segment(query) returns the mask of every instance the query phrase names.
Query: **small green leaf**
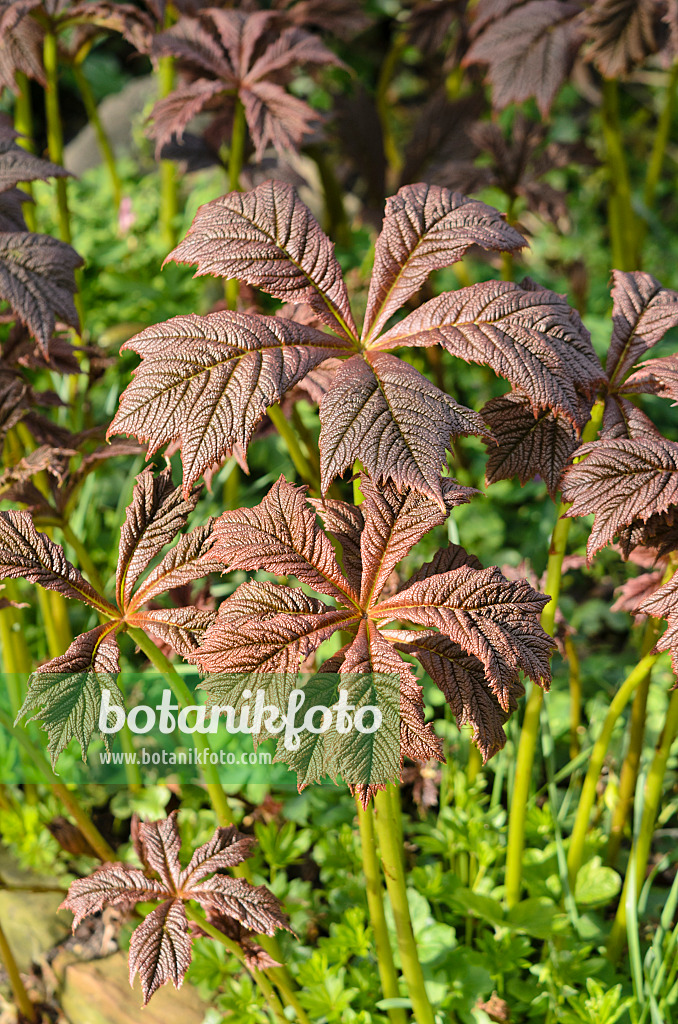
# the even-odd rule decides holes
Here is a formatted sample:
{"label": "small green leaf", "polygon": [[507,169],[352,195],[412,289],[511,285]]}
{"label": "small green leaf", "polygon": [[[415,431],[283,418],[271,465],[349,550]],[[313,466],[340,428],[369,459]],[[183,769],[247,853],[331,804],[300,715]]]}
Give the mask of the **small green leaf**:
{"label": "small green leaf", "polygon": [[611,868],[603,865],[600,857],[596,856],[583,865],[577,875],[574,895],[577,904],[587,906],[603,906],[609,903],[619,893],[621,886],[621,879],[618,873]]}

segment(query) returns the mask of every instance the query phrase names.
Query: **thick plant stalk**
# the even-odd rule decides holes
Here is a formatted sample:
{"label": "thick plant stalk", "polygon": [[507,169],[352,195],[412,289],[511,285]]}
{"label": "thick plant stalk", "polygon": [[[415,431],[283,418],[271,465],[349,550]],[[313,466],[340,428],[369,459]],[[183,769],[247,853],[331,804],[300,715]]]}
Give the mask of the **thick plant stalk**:
{"label": "thick plant stalk", "polygon": [[[244,161],[247,127],[244,108],[240,99],[236,97],[231,135],[228,165],[228,182],[230,191],[240,191],[240,177]],[[240,287],[237,277],[226,280],[224,285],[227,308],[231,310],[237,310]]]}
{"label": "thick plant stalk", "polygon": [[[160,228],[162,241],[168,252],[176,246],[177,240],[176,219],[178,212],[178,201],[176,168],[172,160],[160,160]],[[170,56],[164,56],[158,59],[158,73],[159,99],[164,99],[172,92],[175,82],[175,73],[174,58]],[[169,22],[167,18],[165,27],[169,27]]]}
{"label": "thick plant stalk", "polygon": [[[63,166],[63,133],[58,91],[58,57],[57,38],[53,31],[47,30],[44,39],[43,56],[46,80],[45,103],[49,159],[53,162]],[[64,242],[71,243],[72,237],[67,192],[67,178],[57,178],[55,182],[60,236]]]}
{"label": "thick plant stalk", "polygon": [[71,65],[89,121],[95,132],[102,157],[107,167],[116,210],[120,207],[122,196],[122,187],[112,146],[101,120],[96,102],[89,82],[84,72],[81,61],[75,61]]}
{"label": "thick plant stalk", "polygon": [[[517,754],[514,786],[511,798],[509,815],[505,883],[505,901],[508,908],[516,904],[520,898],[526,815],[536,749],[543,696],[543,692],[537,684],[532,685],[526,705]],[[566,552],[571,520],[562,518],[571,505],[561,501],[557,510],[557,519],[553,530],[547,566],[546,584],[543,592],[552,598],[542,612],[541,625],[548,634],[553,635],[561,582],[563,560]],[[602,421],[603,403],[599,402],[593,407],[590,419],[582,434],[582,445],[595,439]]]}
{"label": "thick plant stalk", "polygon": [[[128,628],[129,635],[168,682],[173,693],[181,705],[188,706],[194,703],[192,694],[176,669],[167,658],[146,635],[143,631],[136,628]],[[208,794],[220,826],[227,826],[233,823],[229,805],[221,784],[216,766],[210,763],[209,756],[212,751],[206,736],[198,732],[193,732],[192,738],[197,751],[207,756],[206,762],[200,766]]]}
{"label": "thick plant stalk", "polygon": [[574,889],[577,875],[582,863],[584,847],[592,810],[595,803],[597,786],[614,727],[617,721],[636,690],[646,677],[659,656],[658,654],[647,654],[632,670],[626,678],[612,700],[599,735],[591,753],[588,768],[578,806],[568,852],[568,869],[571,889]]}
{"label": "thick plant stalk", "polygon": [[[30,82],[27,76],[21,72],[15,72],[15,79],[18,92],[14,102],[14,128],[20,135],[16,143],[30,152],[34,152],[33,131],[33,120],[30,87]],[[24,218],[29,231],[36,231],[36,224],[35,211],[32,203],[26,203],[23,208]],[[30,182],[19,186],[31,198],[33,190]]]}
{"label": "thick plant stalk", "polygon": [[419,960],[409,911],[400,831],[396,816],[396,810],[393,798],[393,785],[376,793],[374,807],[381,859],[395,923],[403,974],[407,984],[409,996],[417,1024],[435,1024],[434,1014],[426,991],[422,968]]}
{"label": "thick plant stalk", "polygon": [[[618,797],[612,814],[609,838],[606,853],[606,862],[613,867],[618,855],[624,830],[635,792],[643,748],[647,702],[652,676],[652,665],[649,670],[639,684],[634,697],[630,718],[628,747],[623,762],[620,776]],[[651,652],[656,642],[658,631],[656,620],[648,619],[645,628],[641,652],[642,657]]]}
{"label": "thick plant stalk", "polygon": [[400,60],[406,45],[406,38],[403,33],[397,32],[392,40],[380,69],[376,90],[376,105],[381,127],[384,152],[388,166],[390,177],[396,180],[402,167],[402,158],[398,150],[392,130],[390,121],[392,105],[389,103],[388,92],[397,65]]}
{"label": "thick plant stalk", "polygon": [[678,85],[678,62],[672,66],[666,88],[664,104],[662,108],[654,138],[653,147],[647,169],[644,191],[644,197],[645,205],[649,208],[653,208],[656,198],[656,191],[660,180],[668,146],[676,99],[676,92]]}
{"label": "thick plant stalk", "polygon": [[[505,902],[508,907],[515,905],[520,898],[526,815],[539,730],[543,693],[540,687],[533,683],[527,700],[517,755],[514,786],[509,815],[505,883]],[[553,531],[547,569],[547,575],[544,593],[552,598],[542,611],[541,622],[542,628],[552,636],[560,589],[563,559],[565,555],[571,520],[561,518],[569,506],[561,502],[557,511],[557,520]]]}
{"label": "thick plant stalk", "polygon": [[[654,829],[662,794],[664,777],[673,742],[678,734],[678,690],[672,690],[663,731],[646,780],[642,819],[638,836],[636,840],[634,859],[636,893],[640,891],[646,871],[650,853]],[[631,881],[631,873],[627,871],[614,922],[608,938],[606,950],[608,957],[615,962],[622,953],[626,939],[626,899]]]}
{"label": "thick plant stalk", "polygon": [[320,482],[318,473],[303,450],[299,439],[292,425],[287,419],[280,405],[269,406],[267,413],[277,431],[285,443],[288,452],[295,468],[304,482],[309,484],[314,491],[320,494]]}
{"label": "thick plant stalk", "polygon": [[637,249],[637,222],[632,203],[632,194],[622,134],[619,107],[618,82],[612,79],[604,79],[603,84],[602,127],[605,144],[608,173],[608,216],[613,268],[628,271],[640,269],[640,261]]}
{"label": "thick plant stalk", "polygon": [[[387,999],[399,998],[400,992],[384,912],[383,893],[377,855],[374,828],[374,817],[371,807],[364,809],[359,799],[356,798],[357,813],[360,836],[362,864],[366,887],[367,900],[370,920],[374,934],[378,968],[383,996]],[[407,1024],[407,1015],[404,1009],[394,1007],[387,1011],[391,1024]]]}
{"label": "thick plant stalk", "polygon": [[579,657],[575,644],[570,636],[566,636],[564,642],[569,668],[570,716],[570,745],[569,749],[570,759],[574,760],[580,752],[579,731],[581,720],[582,692],[581,681],[581,669]]}
{"label": "thick plant stalk", "polygon": [[21,1017],[32,1024],[37,1024],[38,1020],[37,1012],[29,997],[19,972],[18,968],[2,926],[0,924],[0,959],[6,971],[14,1000]]}

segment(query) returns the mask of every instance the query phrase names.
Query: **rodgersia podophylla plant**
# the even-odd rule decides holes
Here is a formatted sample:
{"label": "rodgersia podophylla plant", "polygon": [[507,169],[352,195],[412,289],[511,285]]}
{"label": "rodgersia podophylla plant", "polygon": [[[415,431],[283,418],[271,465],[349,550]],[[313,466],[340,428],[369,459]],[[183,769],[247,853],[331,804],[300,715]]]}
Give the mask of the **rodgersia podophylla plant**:
{"label": "rodgersia podophylla plant", "polygon": [[129,953],[130,984],[139,972],[145,1005],[159,987],[170,980],[179,988],[191,962],[192,934],[201,934],[200,918],[196,921],[189,904],[197,904],[205,914],[208,922],[228,939],[252,969],[261,969],[275,963],[253,939],[254,934],[273,935],[277,929],[289,929],[289,923],[276,897],[265,886],[254,886],[244,879],[232,877],[224,872],[250,858],[255,839],[239,832],[232,826],[217,829],[209,841],[193,851],[188,863],[182,868],[180,859],[181,841],[175,812],[160,821],[141,822],[135,817],[132,821],[132,840],[142,868],[116,862],[102,865],[92,875],[74,881],[62,906],[74,913],[73,930],[86,918],[110,906],[133,908],[135,904],[161,901],[132,932]]}

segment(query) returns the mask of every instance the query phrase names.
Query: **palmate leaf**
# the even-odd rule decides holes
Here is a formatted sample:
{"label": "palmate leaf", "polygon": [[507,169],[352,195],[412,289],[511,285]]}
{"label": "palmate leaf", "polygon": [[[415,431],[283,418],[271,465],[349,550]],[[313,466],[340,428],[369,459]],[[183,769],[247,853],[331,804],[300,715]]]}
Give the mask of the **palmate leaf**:
{"label": "palmate leaf", "polygon": [[578,392],[593,395],[604,379],[600,365],[591,346],[588,333],[562,296],[547,290],[527,288],[508,282],[485,282],[434,298],[412,313],[377,340],[374,347],[379,349],[440,344],[452,354],[467,361],[485,363],[529,398],[535,413],[544,408],[561,413],[575,423],[580,416]]}
{"label": "palmate leaf", "polygon": [[[71,910],[74,915],[73,930],[85,918],[103,910],[106,906],[163,900],[134,930],[130,941],[129,962],[130,985],[139,972],[145,1005],[160,986],[171,980],[178,989],[191,962],[192,939],[184,906],[185,901],[194,900],[207,912],[217,912],[223,919],[223,925],[240,926],[247,932],[255,931],[273,935],[277,928],[289,929],[289,924],[276,897],[263,886],[254,886],[244,880],[214,873],[240,863],[250,855],[254,840],[231,827],[217,829],[210,841],[195,851],[186,869],[182,871],[179,859],[180,838],[174,810],[168,818],[153,822],[133,822],[133,838],[136,851],[144,867],[143,871],[118,863],[104,864],[88,877],[73,881],[61,908]],[[232,927],[238,942],[241,930]],[[148,877],[155,872],[159,880]]]}
{"label": "palmate leaf", "polygon": [[24,321],[47,359],[49,341],[54,331],[56,319],[78,330],[80,321],[72,298],[76,290],[74,271],[84,262],[71,246],[50,236],[23,232],[0,232],[0,299],[8,303],[16,316]]}
{"label": "palmate leaf", "polygon": [[[420,688],[398,652],[411,635],[388,629],[388,622],[409,622],[429,627],[420,635],[451,641],[443,655],[452,653],[468,678],[454,690],[442,669],[435,675],[460,722],[470,722],[485,758],[502,746],[498,731],[515,704],[521,670],[541,685],[548,685],[551,641],[538,622],[546,599],[523,580],[507,581],[497,568],[487,569],[456,544],[439,552],[393,595],[379,602],[390,574],[432,525],[443,523],[451,507],[469,500],[472,491],[451,480],[443,481],[444,511],[437,501],[411,489],[401,495],[391,484],[381,490],[364,474],[360,483],[365,500],[358,510],[337,500],[313,502],[330,533],[346,547],[349,580],[342,577],[332,549],[305,500],[304,490],[281,479],[258,507],[224,513],[214,529],[217,540],[209,558],[222,559],[226,569],[265,570],[296,579],[336,601],[336,609],[298,589],[266,582],[244,583],[220,605],[217,618],[194,657],[203,669],[216,674],[202,683],[212,705],[241,709],[243,689],[264,689],[267,698],[285,704],[303,661],[337,630],[344,634],[344,647],[309,680],[309,694],[335,692],[327,674],[340,672],[357,700],[379,697],[379,684],[370,675],[397,676],[400,696],[399,756],[426,760],[440,755],[438,741],[425,720]],[[369,799],[376,776],[359,774],[375,753],[378,740],[355,736],[347,747],[341,737],[337,746],[308,738],[289,756],[279,743],[276,758],[298,767],[300,787],[330,771],[341,771],[348,779],[362,778],[361,799]],[[427,646],[421,664],[434,664]],[[381,694],[388,712],[388,686]]]}
{"label": "palmate leaf", "polygon": [[174,262],[197,264],[196,276],[207,274],[237,278],[253,285],[286,302],[308,303],[324,324],[349,337],[354,337],[356,332],[341,271],[334,255],[334,247],[306,206],[300,201],[293,188],[280,182],[267,181],[248,193],[231,193],[200,207],[186,237],[166,259]]}
{"label": "palmate leaf", "polygon": [[[320,400],[321,488],[325,494],[335,478],[360,460],[376,482],[392,481],[400,492],[414,487],[444,506],[442,472],[454,436],[487,433],[480,417],[435,387],[411,365],[386,351],[400,346],[441,344],[463,359],[487,363],[530,398],[535,415],[549,406],[580,426],[583,407],[605,379],[580,318],[561,297],[534,284],[487,283],[439,297],[382,335],[378,332],[434,270],[459,260],[471,246],[514,252],[526,242],[494,209],[444,188],[420,184],[404,186],[389,202],[377,246],[364,329],[359,339],[332,244],[290,186],[267,181],[249,193],[231,193],[200,208],[189,233],[167,259],[197,264],[197,273],[239,278],[289,302],[278,318],[224,312],[207,317],[180,317],[147,330],[127,344],[143,358],[133,382],[124,393],[110,432],[126,432],[150,442],[152,450],[177,439],[181,446],[186,491],[199,476],[229,453],[244,454],[254,427],[266,409],[306,378],[310,397]],[[336,332],[331,335],[316,330],[317,322]],[[295,305],[306,311],[289,319]]]}
{"label": "palmate leaf", "polygon": [[594,0],[586,12],[583,24],[589,44],[586,51],[587,59],[593,62],[602,75],[609,79],[623,77],[658,49],[656,34],[664,10],[663,5],[657,4],[652,0]]}
{"label": "palmate leaf", "polygon": [[283,157],[289,149],[298,149],[304,139],[322,119],[308,104],[284,90],[296,67],[343,65],[317,36],[295,26],[281,27],[281,15],[275,11],[222,10],[211,8],[200,12],[199,17],[185,17],[153,39],[152,52],[155,57],[171,55],[183,61],[191,73],[200,76],[188,86],[181,86],[154,106],[151,117],[158,150],[175,134],[180,138],[191,119],[202,110],[219,109],[219,128],[228,137],[233,114],[233,98],[237,96],[242,105],[257,159],[261,160],[268,145],[272,144]]}
{"label": "palmate leaf", "polygon": [[89,740],[98,722],[103,689],[109,689],[112,704],[122,707],[122,696],[116,684],[118,669],[117,633],[131,627],[139,628],[185,657],[193,657],[199,642],[215,620],[215,611],[194,607],[149,609],[142,606],[173,587],[184,585],[222,568],[210,555],[213,542],[212,521],[181,537],[135,592],[135,586],[163,548],[174,539],[197,502],[197,494],[185,499],[180,488],[173,488],[168,469],[155,477],[152,470],[144,470],[137,479],[122,531],[116,583],[119,605],[117,609],[98,593],[66,559],[63,549],[44,534],[38,533],[28,512],[0,512],[0,578],[23,578],[81,601],[99,611],[108,621],[75,639],[66,653],[44,664],[31,676],[26,700],[18,718],[31,712],[44,723],[49,735],[49,749],[53,763],[74,736],[81,744],[84,759]]}
{"label": "palmate leaf", "polygon": [[[567,514],[572,517],[594,513],[596,518],[586,547],[589,559],[624,529],[638,521],[645,522],[655,514],[662,513],[678,502],[678,444],[659,436],[636,439],[603,440],[580,447],[578,454],[585,457],[566,471],[563,483],[563,498],[573,503]],[[623,546],[624,554],[628,556],[628,543]]]}
{"label": "palmate leaf", "polygon": [[547,115],[555,97],[571,70],[581,39],[581,30],[578,18],[582,9],[581,3],[564,0],[512,0],[500,3],[487,0],[476,8],[476,38],[462,61],[465,65],[480,63],[488,66],[488,80],[492,88],[492,100],[495,108],[502,109],[511,103],[519,103],[531,97],[535,99],[543,117]]}
{"label": "palmate leaf", "polygon": [[484,407],[481,413],[491,432],[495,443],[489,442],[486,469],[487,484],[517,476],[522,484],[537,476],[541,477],[554,501],[565,468],[580,442],[577,430],[570,420],[543,408],[535,415],[529,399],[517,392],[490,400]]}
{"label": "palmate leaf", "polygon": [[320,407],[321,432],[320,443],[322,490],[327,491],[333,479],[360,459],[372,477],[378,481],[392,480],[398,489],[415,488],[436,499],[444,507],[441,473],[452,438],[461,435],[486,433],[481,418],[443,393],[410,365],[387,353],[370,353],[368,360],[356,354],[338,372]]}
{"label": "palmate leaf", "polygon": [[481,202],[436,186],[418,184],[405,186],[387,200],[383,226],[376,244],[374,268],[369,290],[363,333],[365,341],[379,333],[387,321],[422,285],[433,271],[452,264],[462,258],[474,243],[487,250],[514,252],[526,245],[526,240],[494,209]]}
{"label": "palmate leaf", "polygon": [[613,331],[607,358],[606,371],[611,383],[618,385],[639,357],[660,341],[668,329],[678,324],[678,293],[664,288],[652,275],[642,272],[629,272],[613,271],[612,297],[613,301]]}
{"label": "palmate leaf", "polygon": [[0,193],[4,193],[19,183],[37,180],[47,180],[52,177],[66,177],[71,175],[63,167],[40,158],[32,154],[16,144],[12,139],[0,138]]}
{"label": "palmate leaf", "polygon": [[641,604],[639,610],[653,617],[667,619],[667,628],[657,642],[656,650],[670,652],[674,674],[678,677],[678,572],[669,581],[654,592]]}
{"label": "palmate leaf", "polygon": [[109,702],[111,706],[124,707],[123,698],[116,681],[119,671],[119,653],[116,635],[118,627],[114,621],[100,625],[77,637],[64,654],[53,659],[30,676],[25,701],[17,716],[17,720],[31,714],[27,721],[39,719],[48,734],[48,749],[53,766],[72,738],[76,738],[81,746],[83,761],[92,735],[98,728],[103,692],[109,690]]}
{"label": "palmate leaf", "polygon": [[223,312],[202,316],[180,316],[143,332],[123,345],[141,355],[144,360],[121,398],[119,409],[108,431],[129,434],[150,442],[152,452],[171,440],[180,440],[185,475],[184,482],[186,495],[202,473],[240,445],[245,450],[254,429],[268,407],[281,399],[307,372],[344,347],[340,340],[282,318]]}
{"label": "palmate leaf", "polygon": [[43,533],[37,532],[29,513],[17,511],[0,512],[0,578],[24,578],[45,588],[57,591],[66,597],[83,602],[105,612],[112,608],[83,577],[77,569],[66,559],[62,548]]}

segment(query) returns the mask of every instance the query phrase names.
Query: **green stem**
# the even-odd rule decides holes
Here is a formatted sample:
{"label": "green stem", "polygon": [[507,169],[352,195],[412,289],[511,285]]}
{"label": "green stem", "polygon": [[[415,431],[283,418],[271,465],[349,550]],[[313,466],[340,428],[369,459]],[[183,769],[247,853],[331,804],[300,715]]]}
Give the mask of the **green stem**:
{"label": "green stem", "polygon": [[316,164],[324,194],[325,206],[324,230],[334,241],[348,242],[350,238],[342,188],[337,179],[332,163],[324,146],[306,146],[306,153]]}
{"label": "green stem", "polygon": [[[58,56],[57,37],[49,28],[44,35],[43,55],[46,81],[45,103],[49,159],[53,162],[63,166],[63,133],[58,91]],[[67,193],[67,178],[56,178],[56,189],[60,235],[62,240],[70,244],[72,238]]]}
{"label": "green stem", "polygon": [[[363,808],[359,798],[356,798],[357,813],[360,836],[362,864],[370,920],[374,934],[378,968],[383,996],[387,999],[394,999],[400,996],[398,981],[384,913],[383,894],[376,848],[374,825],[374,813],[372,807]],[[391,1024],[407,1024],[407,1015],[403,1008],[392,1008],[387,1011]]]}
{"label": "green stem", "polygon": [[616,80],[606,78],[603,83],[602,127],[605,144],[608,173],[608,218],[614,269],[627,271],[639,269],[640,261],[637,249],[637,224],[632,202],[632,195],[620,120],[618,84]]}
{"label": "green stem", "polygon": [[574,760],[580,752],[579,731],[581,720],[582,697],[581,668],[578,652],[571,636],[566,635],[564,642],[569,669],[568,677],[569,683],[570,709],[570,743],[569,748],[570,760]]}
{"label": "green stem", "polygon": [[[678,691],[674,689],[670,699],[663,731],[647,777],[641,824],[635,847],[635,873],[636,891],[640,892],[647,868],[656,821],[662,794],[664,777],[673,742],[678,732]],[[609,958],[615,962],[621,954],[626,940],[626,900],[631,878],[628,870],[614,922],[608,938],[606,951]]]}
{"label": "green stem", "polygon": [[[201,912],[186,904],[185,909],[188,918],[197,924],[211,938],[221,944],[246,967],[245,957],[242,948],[222,932],[207,921],[206,917]],[[254,969],[251,973],[253,979],[260,989],[275,1019],[280,1024],[289,1024],[277,995],[264,973]]]}
{"label": "green stem", "polygon": [[29,997],[20,975],[17,965],[3,929],[0,924],[0,959],[8,976],[9,983],[15,1003],[21,1017],[32,1024],[37,1024],[38,1018],[36,1010]]}
{"label": "green stem", "polygon": [[377,84],[375,101],[381,127],[384,151],[391,175],[396,180],[402,166],[402,159],[397,147],[391,126],[392,105],[389,101],[388,91],[397,65],[406,46],[406,37],[400,33],[396,33],[393,38],[389,49],[381,66]]}
{"label": "green stem", "polygon": [[[240,99],[236,97],[230,144],[228,167],[228,182],[230,191],[240,191],[240,177],[244,161],[247,127],[244,108]],[[238,278],[229,278],[224,284],[226,302],[228,310],[237,310],[240,288],[240,284]]]}
{"label": "green stem", "polygon": [[119,208],[122,197],[122,188],[114,153],[109,139],[101,120],[91,87],[80,61],[73,61],[72,68],[89,121],[95,132],[101,153],[109,174],[115,207]]}
{"label": "green stem", "polygon": [[[30,86],[30,81],[24,73],[16,71],[15,78],[18,93],[15,98],[14,109],[14,128],[21,136],[16,143],[30,152],[34,152],[33,131],[33,119]],[[36,219],[33,204],[29,202],[25,205],[23,212],[27,227],[31,231],[36,231]],[[31,198],[33,193],[32,185],[29,181],[18,186]]]}
{"label": "green stem", "polygon": [[37,597],[47,642],[47,649],[50,658],[54,658],[64,653],[69,644],[63,647],[61,637],[55,620],[52,614],[52,609],[50,599],[50,592],[39,587],[37,591]]}
{"label": "green stem", "polygon": [[394,917],[402,967],[417,1024],[435,1024],[434,1014],[426,991],[422,968],[419,960],[409,911],[402,846],[399,838],[400,831],[396,816],[393,792],[394,787],[390,785],[377,793],[374,799],[374,806],[382,866]]}
{"label": "green stem", "polygon": [[678,85],[678,61],[672,67],[666,88],[664,104],[662,108],[654,138],[653,148],[648,164],[645,182],[644,193],[645,205],[649,208],[653,208],[656,197],[656,191],[660,180],[671,130],[676,98],[676,89]]}
{"label": "green stem", "polygon": [[[609,837],[606,852],[606,862],[613,867],[617,858],[636,787],[644,743],[647,702],[652,676],[652,665],[640,682],[635,694],[630,715],[628,747],[623,762],[620,776],[618,797],[612,814]],[[641,657],[649,654],[655,645],[658,633],[658,622],[649,618],[645,627],[641,652]]]}
{"label": "green stem", "polygon": [[312,489],[319,492],[320,486],[319,478],[310,461],[303,451],[298,437],[291,424],[286,418],[280,405],[274,405],[269,407],[267,411],[268,415],[279,434],[284,441],[291,459],[302,480],[310,485]]}
{"label": "green stem", "polygon": [[[513,791],[511,797],[508,826],[505,884],[505,902],[508,907],[515,905],[520,898],[526,817],[539,729],[543,692],[537,684],[532,684],[526,707],[518,746]],[[551,540],[544,591],[551,599],[542,611],[541,626],[549,635],[553,635],[561,583],[563,560],[566,552],[571,520],[563,517],[570,506],[561,501],[557,510],[557,517]],[[602,401],[593,407],[590,419],[582,435],[582,444],[596,438],[602,420],[603,406]]]}
{"label": "green stem", "polygon": [[62,522],[60,525],[65,541],[72,547],[76,554],[81,567],[88,577],[89,581],[98,593],[103,596],[105,587],[98,571],[84,542],[80,540],[67,522]]}
{"label": "green stem", "polygon": [[[165,248],[170,251],[175,247],[177,242],[176,221],[178,210],[177,181],[176,168],[172,160],[160,160],[160,227],[162,240]],[[174,58],[170,56],[164,56],[158,59],[158,82],[160,99],[167,97],[173,90],[175,82],[175,73]]]}
{"label": "green stem", "polygon": [[[176,669],[168,659],[146,635],[143,631],[137,628],[128,627],[128,634],[145,654],[151,662],[166,678],[174,695],[183,707],[194,705],[193,695]],[[223,790],[216,765],[212,764],[209,755],[213,752],[206,736],[198,732],[193,732],[192,737],[196,750],[203,755],[207,755],[201,769],[207,791],[220,826],[232,824],[232,817],[226,796]]]}
{"label": "green stem", "polygon": [[633,695],[636,689],[643,681],[659,656],[658,654],[646,654],[628,675],[615,695],[608,710],[600,733],[593,747],[577,810],[568,853],[568,869],[571,888],[574,890],[577,875],[582,863],[584,847],[591,814],[595,802],[598,783],[615,724]]}

